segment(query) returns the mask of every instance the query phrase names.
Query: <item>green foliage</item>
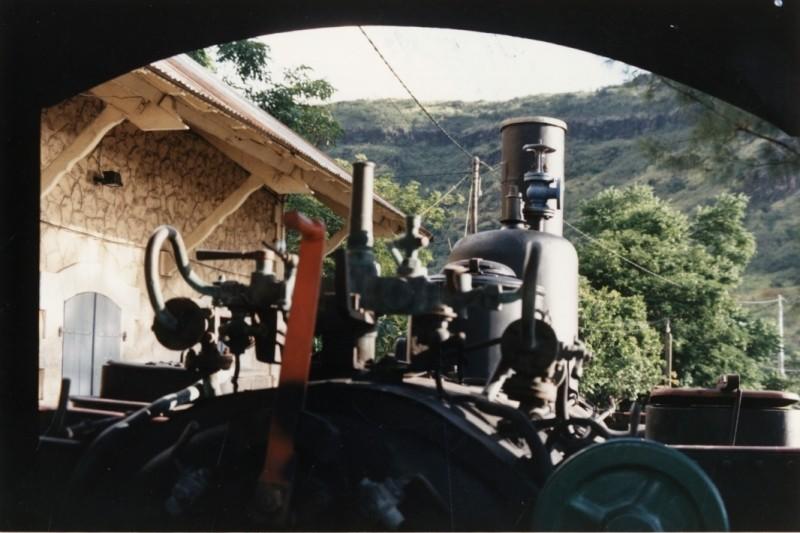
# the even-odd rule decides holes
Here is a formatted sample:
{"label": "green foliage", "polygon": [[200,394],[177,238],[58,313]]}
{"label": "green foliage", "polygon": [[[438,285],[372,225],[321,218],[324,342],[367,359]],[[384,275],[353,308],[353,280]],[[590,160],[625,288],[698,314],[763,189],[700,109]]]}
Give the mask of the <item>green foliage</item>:
{"label": "green foliage", "polygon": [[715,258],[720,281],[727,286],[739,285],[745,268],[755,253],[756,248],[754,236],[745,229],[744,222],[748,200],[743,194],[721,194],[712,205],[699,207],[694,218],[691,236],[694,241],[702,245]]}
{"label": "green foliage", "polygon": [[[322,221],[326,227],[326,238],[329,238],[344,226],[344,221],[327,206],[311,195],[292,194],[286,196],[285,211],[298,211],[310,218]],[[299,249],[299,235],[294,232],[287,232],[287,249],[292,253],[297,253]],[[323,276],[328,277],[332,277],[334,272],[334,263],[331,257],[329,256],[323,260]]]}
{"label": "green foliage", "polygon": [[331,146],[344,133],[327,108],[318,106],[314,102],[323,102],[331,98],[335,90],[326,80],[311,78],[312,69],[306,65],[284,72],[284,82],[272,84],[268,89],[256,90],[248,90],[247,96],[260,107],[319,147]]}
{"label": "green foliage", "polygon": [[647,321],[647,310],[644,300],[640,295],[622,296],[619,292],[605,288],[594,289],[585,278],[581,278],[580,293],[580,336],[594,353],[594,357],[586,367],[581,384],[581,392],[591,401],[598,405],[635,399],[662,381],[662,350],[657,331]]}
{"label": "green foliage", "polygon": [[200,49],[192,51],[185,54],[202,66],[210,70],[214,71],[214,62],[208,50],[209,49]]}
{"label": "green foliage", "polygon": [[217,61],[232,64],[240,81],[246,83],[257,81],[269,81],[271,77],[268,67],[269,55],[269,47],[263,43],[253,40],[242,40],[222,44],[217,47],[216,55]]}
{"label": "green foliage", "polygon": [[284,71],[281,81],[276,81],[269,67],[269,46],[254,40],[242,40],[219,45],[214,51],[208,49],[191,52],[187,54],[203,66],[213,69],[215,64],[212,54],[216,57],[216,63],[232,65],[236,77],[224,79],[227,83],[240,91],[251,101],[317,146],[331,147],[342,134],[342,129],[329,110],[321,105],[330,99],[336,90],[325,79],[315,79],[311,68],[304,65]]}
{"label": "green foliage", "polygon": [[[577,243],[583,273],[594,288],[618,291],[623,296],[644,298],[649,321],[671,318],[674,341],[673,367],[683,385],[711,386],[721,373],[739,373],[746,385],[757,388],[763,385],[766,375],[760,367],[775,353],[776,337],[773,329],[762,321],[749,317],[734,300],[730,293],[741,281],[743,272],[754,251],[753,238],[742,225],[746,203],[743,196],[722,195],[712,205],[698,209],[691,219],[657,198],[647,186],[634,186],[621,189],[611,188],[580,205],[578,226],[598,240],[598,244],[583,240]],[[644,273],[622,260],[621,254],[654,273]]]}

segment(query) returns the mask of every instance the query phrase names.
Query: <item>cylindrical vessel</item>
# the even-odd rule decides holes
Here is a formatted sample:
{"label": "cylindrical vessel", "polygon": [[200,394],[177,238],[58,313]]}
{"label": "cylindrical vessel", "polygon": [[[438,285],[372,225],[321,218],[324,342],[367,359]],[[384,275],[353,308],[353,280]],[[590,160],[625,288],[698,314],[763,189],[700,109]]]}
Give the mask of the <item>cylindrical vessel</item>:
{"label": "cylindrical vessel", "polygon": [[374,163],[366,161],[353,162],[352,202],[350,216],[350,227],[347,244],[348,248],[373,247],[373,207]]}
{"label": "cylindrical vessel", "polygon": [[[467,333],[469,339],[467,344],[476,344],[481,341],[500,338],[508,325],[521,316],[521,299],[496,309],[491,309],[478,305],[469,307],[467,318],[456,317],[450,327],[451,331]],[[514,292],[521,286],[522,282],[510,267],[496,262],[482,259],[465,259],[450,263],[466,268],[471,275],[473,287],[498,286],[505,292]],[[494,374],[501,360],[502,355],[500,344],[477,350],[471,350],[465,353],[461,371],[464,382],[470,384],[485,385]],[[431,279],[444,283],[444,275],[431,275]]]}
{"label": "cylindrical vessel", "polygon": [[[538,231],[510,228],[488,231],[467,236],[456,243],[448,259],[448,263],[452,263],[477,258],[498,263],[509,268],[518,279],[524,278],[525,259],[531,246],[538,243],[541,248],[537,285],[544,289],[544,295],[539,305],[541,310],[545,311],[558,340],[568,345],[574,342],[578,334],[578,260],[576,251],[570,242],[562,237]],[[505,313],[501,315],[504,326],[521,316],[521,307],[514,307],[517,314]],[[489,340],[478,337],[467,341],[471,343]]]}
{"label": "cylindrical vessel", "polygon": [[[524,190],[523,183],[523,174],[536,167],[534,153],[523,151],[523,145],[541,142],[555,149],[555,151],[546,155],[544,159],[546,172],[559,180],[564,180],[564,155],[566,123],[557,119],[539,116],[508,119],[502,122],[501,127],[502,146],[501,159],[502,176],[500,204],[502,208],[501,220],[506,224],[520,222],[520,214],[523,201],[521,197],[518,201],[508,200],[508,196],[517,195]],[[548,202],[555,211],[553,217],[543,223],[543,231],[557,235],[563,235],[563,224],[564,188],[562,185],[560,196],[560,209],[556,209],[556,199]]]}
{"label": "cylindrical vessel", "polygon": [[800,410],[791,408],[799,400],[796,394],[774,391],[743,391],[741,399],[737,399],[738,391],[725,392],[714,389],[680,388],[658,388],[651,392],[650,402],[646,409],[646,437],[668,444],[677,445],[696,445],[781,446],[800,447]]}

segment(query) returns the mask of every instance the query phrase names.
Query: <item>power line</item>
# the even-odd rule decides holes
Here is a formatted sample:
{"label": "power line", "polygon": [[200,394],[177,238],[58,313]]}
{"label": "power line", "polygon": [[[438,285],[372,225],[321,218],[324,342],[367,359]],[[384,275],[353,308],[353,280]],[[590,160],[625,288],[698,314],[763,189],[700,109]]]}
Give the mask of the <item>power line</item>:
{"label": "power line", "polygon": [[[385,65],[395,78],[401,85],[415,103],[436,128],[440,130],[459,150],[472,159],[475,156],[460,143],[436,120],[415,95],[391,65],[387,59],[366,32],[362,26],[358,26],[358,28]],[[483,161],[480,162],[491,172],[497,170]]]}
{"label": "power line", "polygon": [[564,219],[563,223],[588,240],[592,243],[614,255],[634,267],[669,284],[679,288],[683,288],[685,287],[637,263],[629,259],[620,253],[608,246],[604,244],[599,240],[587,234]]}
{"label": "power line", "polygon": [[[775,304],[779,302],[779,298],[776,298],[767,300],[745,301],[740,301],[737,303],[744,305],[756,305]],[[785,304],[791,305],[791,302],[784,297],[781,297],[780,300]]]}
{"label": "power line", "polygon": [[439,172],[421,172],[414,174],[406,174],[396,175],[392,174],[390,177],[394,179],[417,178],[421,178],[435,176],[463,175],[464,171],[460,170],[461,171]]}
{"label": "power line", "polygon": [[471,175],[466,173],[462,178],[449,189],[445,194],[440,197],[432,204],[424,209],[419,215],[421,217],[438,205],[446,198]]}
{"label": "power line", "polygon": [[756,305],[767,304],[776,303],[778,302],[778,298],[774,298],[776,299],[763,300],[751,301],[740,301],[737,303],[744,305]]}

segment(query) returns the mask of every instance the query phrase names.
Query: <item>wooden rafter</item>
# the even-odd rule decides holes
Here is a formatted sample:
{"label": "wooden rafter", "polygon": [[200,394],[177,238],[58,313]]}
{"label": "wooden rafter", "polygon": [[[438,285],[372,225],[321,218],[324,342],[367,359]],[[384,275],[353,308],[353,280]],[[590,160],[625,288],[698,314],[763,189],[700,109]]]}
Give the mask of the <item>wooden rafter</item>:
{"label": "wooden rafter", "polygon": [[47,195],[55,186],[62,176],[69,172],[77,162],[86,157],[99,143],[108,131],[120,123],[126,118],[123,112],[112,106],[106,106],[100,114],[76,137],[74,141],[59,154],[41,173],[41,197]]}
{"label": "wooden rafter", "polygon": [[349,231],[348,225],[346,225],[329,237],[326,242],[324,250],[324,255],[326,256],[330,254],[338,248],[346,239],[348,235]]}
{"label": "wooden rafter", "polygon": [[118,78],[91,89],[91,93],[101,99],[108,105],[113,106],[123,112],[128,119],[142,131],[172,131],[187,130],[188,126],[184,123],[176,110],[175,100],[172,96],[150,91],[145,95],[133,90],[124,84],[124,79]]}
{"label": "wooden rafter", "polygon": [[260,176],[264,179],[264,184],[278,194],[310,194],[310,190],[304,182],[295,178],[288,174],[284,174],[270,165],[240,150],[203,131],[197,132],[213,146],[251,174]]}
{"label": "wooden rafter", "polygon": [[247,154],[271,166],[282,173],[290,175],[295,168],[294,158],[282,156],[276,152],[274,145],[262,140],[257,141],[250,136],[248,131],[244,130],[235,133],[232,124],[226,123],[226,117],[220,113],[204,113],[178,100],[176,108],[181,117],[195,129],[211,135]]}
{"label": "wooden rafter", "polygon": [[261,176],[251,175],[237,188],[230,193],[213,211],[210,215],[193,230],[184,240],[188,252],[192,251],[208,237],[229,216],[239,209],[250,196],[250,195],[264,186],[264,181]]}

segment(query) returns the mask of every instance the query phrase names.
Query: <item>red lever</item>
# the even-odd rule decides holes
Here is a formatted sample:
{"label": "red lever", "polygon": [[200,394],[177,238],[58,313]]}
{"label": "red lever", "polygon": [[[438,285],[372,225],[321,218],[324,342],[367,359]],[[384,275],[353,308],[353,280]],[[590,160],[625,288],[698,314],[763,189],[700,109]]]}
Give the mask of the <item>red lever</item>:
{"label": "red lever", "polygon": [[294,211],[284,214],[284,220],[288,228],[299,231],[302,236],[299,253],[299,263],[287,326],[286,341],[283,353],[279,385],[277,389],[270,424],[266,460],[260,478],[262,492],[259,499],[271,509],[264,509],[271,512],[280,511],[285,518],[294,474],[294,437],[300,416],[305,404],[305,396],[309,375],[312,347],[319,297],[326,230],[323,222],[311,219]]}

